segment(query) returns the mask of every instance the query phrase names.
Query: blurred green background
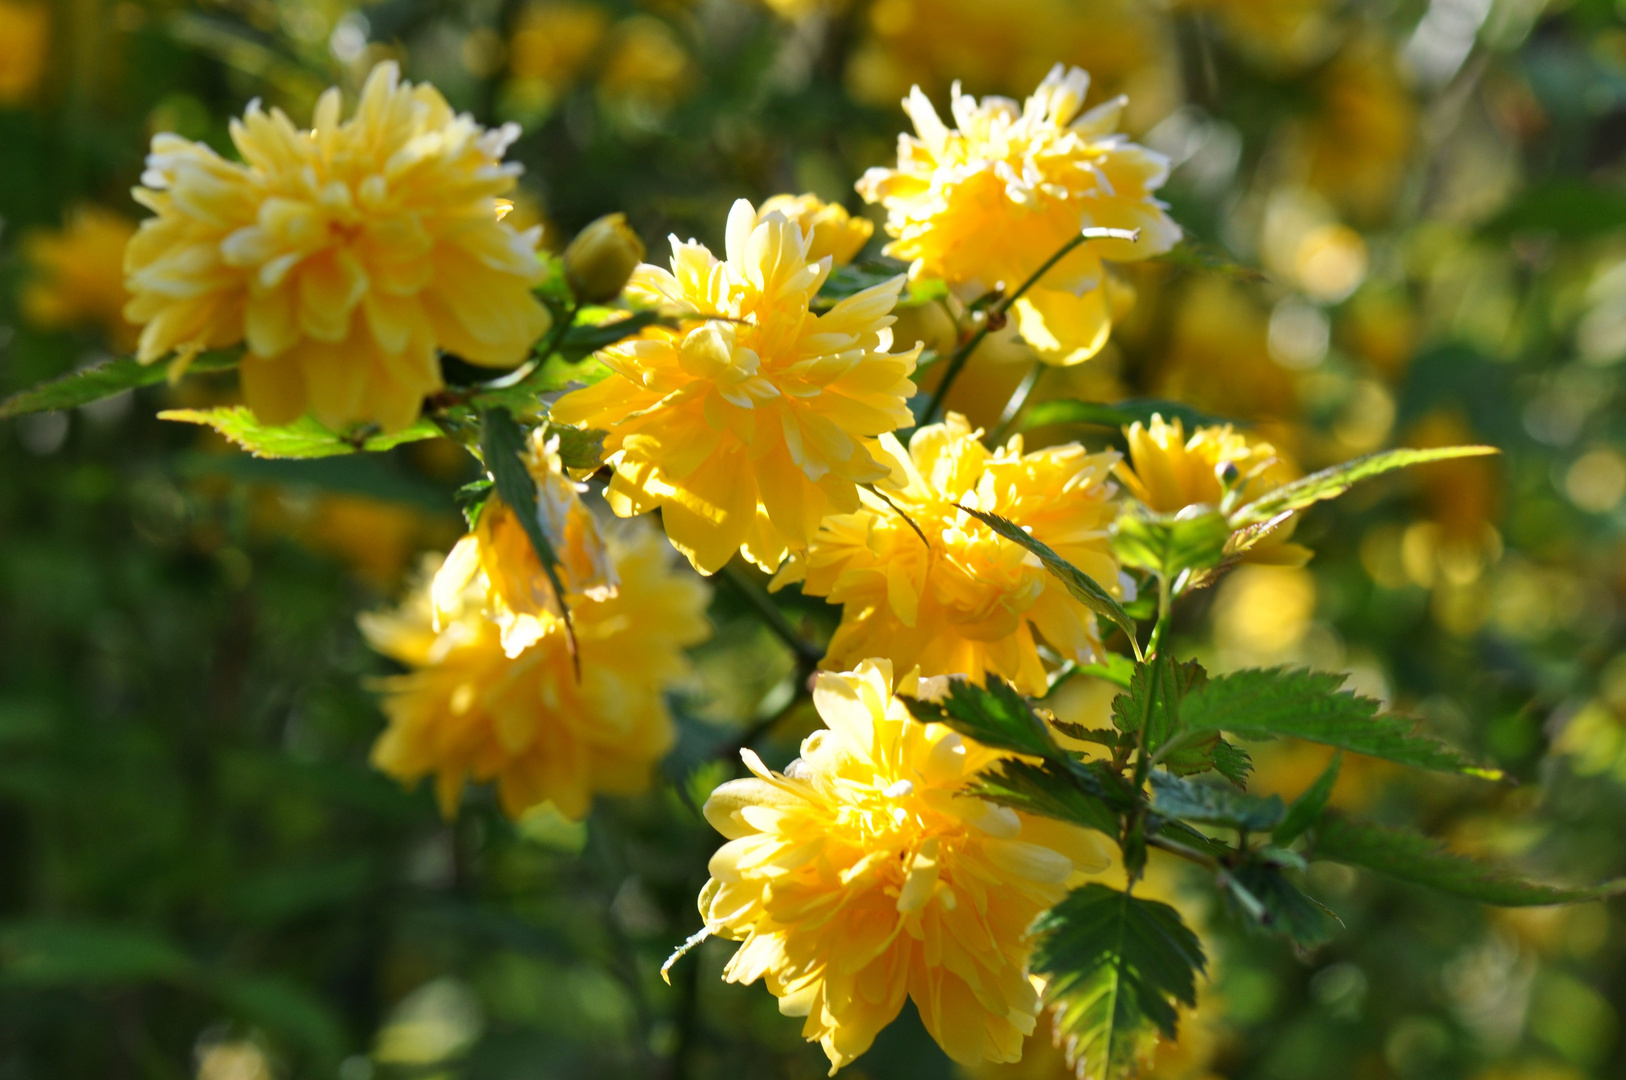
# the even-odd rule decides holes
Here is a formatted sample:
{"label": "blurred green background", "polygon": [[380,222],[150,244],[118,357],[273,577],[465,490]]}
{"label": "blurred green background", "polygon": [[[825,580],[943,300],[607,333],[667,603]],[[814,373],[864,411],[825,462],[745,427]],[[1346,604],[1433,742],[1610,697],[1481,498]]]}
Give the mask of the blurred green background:
{"label": "blurred green background", "polygon": [[[1170,397],[1248,423],[1306,470],[1386,446],[1488,441],[1505,455],[1433,467],[1311,512],[1296,535],[1318,552],[1308,569],[1246,566],[1182,614],[1180,631],[1212,670],[1290,661],[1334,669],[1522,780],[1517,788],[1411,777],[1350,759],[1334,802],[1376,818],[1412,819],[1457,845],[1560,879],[1595,880],[1626,872],[1626,8],[1608,0],[602,0],[218,0],[0,0],[0,390],[7,392],[130,349],[119,268],[147,139],[170,130],[228,151],[227,122],[256,97],[304,122],[326,85],[355,90],[373,62],[392,57],[484,122],[519,124],[520,223],[544,222],[553,247],[597,215],[623,209],[659,259],[668,232],[716,243],[731,200],[807,190],[860,210],[851,182],[893,154],[908,86],[1024,96],[1056,60],[1093,70],[1092,99],[1128,92],[1130,132],[1175,163],[1165,195],[1192,238],[1268,275],[1261,281],[1152,263],[1130,268],[1139,301],[1101,357],[1043,382],[1039,397]],[[731,944],[711,941],[661,983],[659,962],[700,923],[693,902],[717,839],[692,808],[734,766],[700,761],[791,695],[794,661],[723,588],[696,682],[675,701],[683,737],[655,794],[599,803],[584,830],[541,816],[510,824],[479,791],[452,824],[366,764],[382,720],[366,680],[389,669],[360,643],[354,615],[392,599],[420,550],[444,550],[461,531],[451,495],[470,465],[450,443],[323,463],[254,461],[153,416],[162,404],[231,401],[232,379],[207,376],[0,426],[0,1080],[43,1078],[817,1077],[826,1064],[762,989],[719,981]],[[1347,928],[1313,956],[1240,932],[1201,887],[1154,863],[1151,885],[1204,929],[1216,976],[1180,1045],[1158,1056],[1160,1080],[1613,1080],[1626,1074],[1626,909],[1618,903],[1502,914],[1321,864],[1308,883]],[[949,402],[989,425],[1032,361],[1010,338],[979,352]],[[946,1078],[956,1073],[907,1011],[849,1076]],[[1315,752],[1258,746],[1258,789],[1297,794],[1325,762]],[[1024,1064],[978,1075],[1061,1079],[1067,1073],[1041,1038]],[[788,761],[809,721],[795,716],[758,744],[773,765]],[[1057,711],[1092,718],[1111,695],[1079,682]],[[785,600],[810,634],[828,634],[835,609]],[[941,334],[924,308],[899,336]],[[1037,442],[1103,433],[1051,428]]]}

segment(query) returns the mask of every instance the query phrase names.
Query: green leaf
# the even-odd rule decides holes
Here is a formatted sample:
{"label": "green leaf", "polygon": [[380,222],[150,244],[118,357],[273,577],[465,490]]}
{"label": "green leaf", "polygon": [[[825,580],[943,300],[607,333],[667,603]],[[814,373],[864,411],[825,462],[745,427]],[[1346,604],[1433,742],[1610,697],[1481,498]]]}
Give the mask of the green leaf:
{"label": "green leaf", "polygon": [[1215,417],[1182,403],[1158,399],[1131,399],[1113,403],[1093,402],[1069,399],[1055,399],[1034,404],[1025,413],[1021,426],[1024,431],[1060,424],[1079,424],[1114,429],[1125,428],[1135,423],[1150,424],[1153,415],[1160,415],[1167,421],[1180,420],[1188,431],[1197,427],[1235,422]]}
{"label": "green leaf", "polygon": [[1126,501],[1114,525],[1112,543],[1114,552],[1125,566],[1142,569],[1177,583],[1184,572],[1206,570],[1219,564],[1232,530],[1226,519],[1217,509],[1200,505],[1188,507],[1173,515],[1155,513],[1132,501]]}
{"label": "green leaf", "polygon": [[538,520],[535,483],[521,456],[527,451],[525,435],[510,413],[500,407],[481,411],[481,449],[497,495],[510,507],[525,530],[553,589],[570,638],[572,656],[576,654],[573,624],[564,588],[558,573],[558,559]]}
{"label": "green leaf", "polygon": [[578,322],[565,331],[557,347],[557,354],[567,361],[581,360],[598,351],[634,335],[651,326],[673,324],[672,320],[665,318],[658,310],[648,309],[630,313],[624,317],[595,324]]}
{"label": "green leaf", "polygon": [[307,414],[288,425],[274,426],[261,423],[246,406],[228,406],[208,409],[177,409],[158,412],[159,419],[209,426],[236,445],[261,458],[311,459],[366,452],[381,452],[405,443],[438,437],[442,432],[431,422],[423,418],[403,430],[390,434],[379,433],[376,427],[365,426],[344,434],[332,432]]}
{"label": "green leaf", "polygon": [[1196,976],[1206,965],[1200,942],[1172,907],[1092,883],[1075,890],[1035,922],[1037,940],[1029,969],[1046,979],[1045,1004],[1055,1009],[1056,1034],[1064,1040],[1068,1061],[1094,1080],[1115,1080],[1130,1075],[1141,1055],[1153,1046],[1158,1032],[1171,1039],[1177,1034],[1177,1004],[1196,1005]]}
{"label": "green leaf", "polygon": [[1107,653],[1102,663],[1077,665],[1072,670],[1073,674],[1103,679],[1125,688],[1129,687],[1137,663],[1128,657],[1115,653]]}
{"label": "green leaf", "polygon": [[1037,556],[1048,571],[1062,581],[1071,595],[1096,613],[1109,619],[1121,628],[1131,641],[1135,641],[1136,625],[1122,607],[1100,584],[1056,554],[1053,550],[1010,520],[993,514],[961,506],[960,508],[986,525],[1000,536],[1017,544]]}
{"label": "green leaf", "polygon": [[900,264],[894,267],[859,265],[851,263],[833,269],[817,295],[819,306],[828,306],[870,288],[884,284],[905,275],[908,267]]}
{"label": "green leaf", "polygon": [[951,679],[947,695],[938,702],[903,699],[912,714],[918,721],[942,723],[988,747],[1055,760],[1067,760],[1051,736],[1044,722],[1013,687],[997,676],[989,676],[987,687],[980,687],[963,678]]}
{"label": "green leaf", "polygon": [[[1006,760],[980,774],[968,793],[996,803],[1029,813],[1053,818],[1099,831],[1116,840],[1120,832],[1119,816],[1108,801],[1114,790],[1100,775],[1084,772],[1088,783],[1081,783],[1081,773],[1056,762],[1035,763],[1019,760]],[[1130,800],[1127,790],[1119,790],[1115,801],[1125,806]]]}
{"label": "green leaf", "polygon": [[1186,238],[1169,251],[1154,257],[1151,261],[1159,262],[1189,271],[1213,273],[1238,280],[1257,282],[1267,281],[1268,277],[1261,270],[1241,264],[1216,248]]}
{"label": "green leaf", "polygon": [[1359,822],[1328,813],[1316,830],[1311,858],[1367,868],[1389,876],[1490,905],[1508,907],[1536,906],[1585,902],[1626,893],[1626,878],[1594,886],[1568,887],[1525,881],[1504,870],[1449,851],[1440,841],[1414,831]]}
{"label": "green leaf", "polygon": [[1360,481],[1398,469],[1431,462],[1500,453],[1496,448],[1485,446],[1456,446],[1428,449],[1399,449],[1370,454],[1307,476],[1271,491],[1234,512],[1231,517],[1232,526],[1238,528],[1265,522],[1282,514],[1307,507],[1315,503],[1338,497]]}
{"label": "green leaf", "polygon": [[1341,766],[1342,753],[1335,753],[1327,767],[1312,785],[1301,794],[1289,807],[1286,815],[1273,832],[1273,839],[1276,844],[1283,846],[1290,844],[1319,820],[1335,787]]}
{"label": "green leaf", "polygon": [[1305,893],[1286,876],[1281,866],[1267,858],[1256,855],[1243,865],[1224,872],[1224,882],[1234,902],[1255,925],[1288,938],[1302,948],[1310,948],[1324,943],[1331,938],[1334,926],[1340,922],[1335,914]]}
{"label": "green leaf", "polygon": [[597,469],[604,460],[603,443],[607,433],[601,430],[576,428],[549,424],[547,430],[548,437],[556,436],[560,439],[558,450],[564,468],[587,470]]}
{"label": "green leaf", "polygon": [[[85,368],[17,393],[0,403],[0,420],[36,412],[73,408],[135,388],[159,383],[167,379],[167,363],[141,364],[130,358],[120,358]],[[211,372],[231,369],[238,364],[236,353],[208,353],[197,356],[188,367],[188,372]]]}
{"label": "green leaf", "polygon": [[1252,770],[1251,757],[1247,751],[1221,738],[1214,745],[1211,752],[1211,759],[1215,770],[1240,789],[1245,789],[1248,775]]}
{"label": "green leaf", "polygon": [[1205,680],[1206,674],[1196,661],[1177,663],[1164,654],[1137,666],[1128,692],[1115,697],[1112,703],[1113,724],[1127,737],[1139,743],[1144,753],[1154,755],[1179,730],[1181,702],[1185,695]]}
{"label": "green leaf", "polygon": [[1195,783],[1161,770],[1153,770],[1150,777],[1154,793],[1153,809],[1163,815],[1201,824],[1219,825],[1251,832],[1261,832],[1272,829],[1282,820],[1287,809],[1278,795],[1261,798],[1216,785]]}
{"label": "green leaf", "polygon": [[1051,719],[1051,726],[1060,733],[1076,740],[1100,745],[1116,751],[1125,744],[1125,735],[1114,729],[1105,729],[1089,728],[1081,724]]}
{"label": "green leaf", "polygon": [[173,944],[149,932],[93,923],[50,920],[37,920],[0,924],[0,986],[116,985],[155,980],[176,980],[189,978],[197,972],[194,962]]}
{"label": "green leaf", "polygon": [[1223,730],[1246,738],[1295,737],[1406,765],[1497,780],[1505,778],[1501,771],[1478,767],[1441,742],[1411,734],[1411,723],[1391,715],[1379,715],[1380,703],[1340,689],[1346,675],[1284,668],[1250,669],[1212,678],[1185,698],[1180,707],[1180,720],[1190,730]]}

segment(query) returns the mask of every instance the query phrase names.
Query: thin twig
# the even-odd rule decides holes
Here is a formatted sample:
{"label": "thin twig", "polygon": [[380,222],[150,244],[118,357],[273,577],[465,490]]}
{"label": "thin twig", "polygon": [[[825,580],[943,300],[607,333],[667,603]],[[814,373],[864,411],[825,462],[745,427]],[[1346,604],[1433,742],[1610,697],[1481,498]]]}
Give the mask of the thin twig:
{"label": "thin twig", "polygon": [[1035,285],[1049,271],[1075,249],[1087,241],[1099,239],[1119,239],[1133,243],[1138,241],[1141,231],[1092,227],[1083,229],[1058,249],[1019,287],[990,306],[978,331],[951,356],[942,380],[932,395],[922,419],[923,424],[933,423],[940,414],[947,393],[972,353],[992,329],[1004,324],[1004,318],[1011,306]]}
{"label": "thin twig", "polygon": [[1020,415],[1044,373],[1050,366],[1039,360],[1018,386],[1006,406],[989,440],[996,448],[1004,440],[1009,429]]}
{"label": "thin twig", "polygon": [[822,650],[801,636],[767,594],[734,564],[730,562],[716,576],[733,588],[756,612],[771,630],[793,651],[799,662],[816,665],[822,657]]}

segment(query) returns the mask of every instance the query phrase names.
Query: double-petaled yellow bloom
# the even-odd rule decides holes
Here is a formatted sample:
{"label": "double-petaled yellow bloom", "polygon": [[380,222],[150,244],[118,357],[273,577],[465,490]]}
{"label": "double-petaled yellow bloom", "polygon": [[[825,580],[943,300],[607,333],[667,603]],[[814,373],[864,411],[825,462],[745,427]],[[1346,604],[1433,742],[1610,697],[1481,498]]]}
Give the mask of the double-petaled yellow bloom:
{"label": "double-petaled yellow bloom", "polygon": [[631,516],[659,506],[670,541],[703,573],[716,572],[738,551],[770,571],[807,542],[826,515],[858,509],[858,486],[887,476],[875,437],[914,422],[906,403],[918,349],[892,354],[891,312],[903,284],[901,277],[847,297],[820,315],[809,306],[831,269],[830,256],[810,263],[803,230],[779,212],[759,215],[742,199],[728,217],[725,260],[698,244],[673,241],[672,271],[644,264],[625,290],[633,299],[693,313],[678,328],[654,327],[597,355],[616,374],[561,398],[550,410],[554,421],[605,429],[607,462],[615,472],[606,497],[617,514]]}
{"label": "double-petaled yellow bloom", "polygon": [[1139,260],[1168,251],[1181,234],[1153,194],[1168,177],[1167,160],[1115,133],[1126,101],[1121,97],[1081,112],[1090,79],[1083,70],[1057,65],[1024,104],[993,95],[978,101],[954,88],[951,111],[958,128],[947,128],[918,86],[904,103],[918,136],[900,135],[897,169],[873,168],[857,184],[862,197],[887,208],[888,255],[912,262],[912,276],[944,279],[967,301],[995,289],[1014,291],[1085,227],[1140,229],[1139,241],[1101,239],[1084,242],[1054,267],[1013,306],[1020,332],[1047,362],[1066,365],[1089,359],[1107,342],[1113,320],[1132,295],[1125,286],[1110,289],[1107,263]]}
{"label": "double-petaled yellow bloom", "polygon": [[[1268,443],[1249,440],[1227,424],[1197,427],[1188,438],[1179,419],[1169,422],[1155,414],[1148,426],[1137,422],[1124,430],[1130,456],[1113,469],[1127,493],[1155,512],[1171,514],[1193,505],[1203,504],[1218,508],[1227,495],[1227,485],[1220,473],[1236,470],[1229,486],[1241,504],[1297,478],[1297,471]],[[1286,542],[1297,521],[1290,518],[1248,552],[1249,561],[1302,565],[1311,555],[1307,548]]]}
{"label": "double-petaled yellow bloom", "polygon": [[[866,660],[851,673],[819,675],[813,700],[828,729],[810,735],[784,774],[770,772],[750,751],[741,752],[754,776],[720,785],[706,802],[705,817],[729,840],[713,857],[699,904],[708,932],[744,942],[725,969],[725,979],[746,984],[762,978],[786,1015],[806,1017],[803,1036],[821,1043],[835,1071],[867,1051],[879,1031],[899,1014],[906,995],[912,998],[927,1029],[950,1056],[961,1064],[1019,1059],[1023,1037],[1034,1029],[1039,1000],[1026,972],[1030,921],[1061,898],[1075,875],[1107,863],[1091,834],[1049,819],[1035,818],[962,794],[972,777],[1002,756],[939,725],[916,723],[894,693],[892,664]],[[900,680],[899,692],[915,693],[915,675]]]}
{"label": "double-petaled yellow bloom", "polygon": [[682,650],[708,637],[707,589],[685,571],[677,571],[657,534],[641,527],[625,538],[611,537],[608,546],[620,587],[602,600],[585,595],[569,596],[580,662],[578,681],[562,619],[546,613],[536,617],[537,635],[515,656],[507,651],[485,576],[470,577],[455,609],[433,612],[428,588],[419,589],[396,611],[362,616],[362,628],[374,648],[413,669],[382,681],[388,726],[373,748],[374,765],[407,784],[432,775],[442,812],[454,815],[465,782],[496,781],[499,802],[510,817],[549,800],[571,819],[584,816],[595,793],[631,794],[647,789],[652,767],[672,745],[674,734],[663,694],[691,671]]}
{"label": "double-petaled yellow bloom", "polygon": [[[461,539],[448,555],[430,586],[437,630],[443,621],[455,621],[471,582],[479,576],[491,619],[499,626],[505,651],[513,657],[542,637],[562,613],[558,599],[517,511],[492,493],[482,507],[474,531]],[[548,440],[540,428],[532,430],[523,460],[534,482],[536,522],[559,559],[556,570],[567,594],[600,601],[615,596],[619,582],[610,552],[592,513],[579,497],[588,487],[571,481],[564,473],[556,437]]]}
{"label": "double-petaled yellow bloom", "polygon": [[806,256],[811,263],[830,256],[836,268],[850,263],[873,235],[874,224],[864,218],[853,218],[840,203],[826,203],[815,195],[805,193],[800,195],[780,195],[769,198],[758,210],[759,220],[773,213],[779,213],[793,222],[801,229],[806,240]]}
{"label": "double-petaled yellow bloom", "polygon": [[144,363],[178,352],[183,364],[199,350],[247,341],[240,379],[249,405],[265,423],[288,423],[308,410],[330,428],[371,421],[393,431],[414,421],[424,396],[442,387],[437,347],[477,364],[507,367],[521,362],[550,323],[547,312],[529,290],[540,274],[534,252],[540,231],[518,232],[498,219],[496,198],[511,189],[520,166],[500,161],[517,128],[488,131],[453,110],[433,87],[400,82],[393,62],[373,69],[354,117],[341,123],[339,92],[331,88],[317,103],[313,130],[301,131],[281,112],[252,106],[230,129],[243,163],[224,160],[207,147],[170,134],[156,135],[136,199],[154,211],[127,248],[128,318],[144,325],[138,357]]}
{"label": "double-petaled yellow bloom", "polygon": [[867,494],[857,512],[827,517],[806,554],[786,566],[774,584],[802,580],[802,592],[844,605],[842,621],[829,646],[824,666],[845,669],[868,657],[885,657],[901,669],[918,666],[924,676],[964,674],[980,684],[991,671],[1034,695],[1046,692],[1046,671],[1038,651],[1039,637],[1063,658],[1085,663],[1100,658],[1100,641],[1094,616],[1024,548],[999,536],[960,507],[976,509],[1011,519],[1107,588],[1118,588],[1119,574],[1106,534],[1117,512],[1111,472],[1119,457],[1115,452],[1091,454],[1075,443],[1024,454],[1020,435],[998,451],[986,448],[962,416],[951,414],[946,421],[916,431],[907,453],[891,435],[883,439],[893,465],[893,476],[874,485],[886,500]]}

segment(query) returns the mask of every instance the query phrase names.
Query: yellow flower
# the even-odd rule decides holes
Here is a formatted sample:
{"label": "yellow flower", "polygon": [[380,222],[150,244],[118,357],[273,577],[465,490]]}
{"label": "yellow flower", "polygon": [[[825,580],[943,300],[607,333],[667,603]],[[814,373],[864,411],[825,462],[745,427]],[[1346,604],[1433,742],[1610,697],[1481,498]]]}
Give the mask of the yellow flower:
{"label": "yellow flower", "polygon": [[806,241],[806,255],[809,261],[816,262],[828,256],[837,267],[850,263],[874,233],[873,223],[863,218],[853,218],[844,207],[836,203],[827,203],[812,194],[774,196],[763,203],[758,212],[759,220],[776,211],[793,222],[803,231]]}
{"label": "yellow flower", "polygon": [[1081,114],[1090,78],[1082,69],[1064,70],[1059,63],[1021,107],[1008,98],[987,97],[980,102],[954,88],[952,107],[958,129],[947,128],[918,86],[904,103],[919,136],[900,135],[897,169],[871,168],[857,184],[864,199],[887,207],[887,232],[895,238],[884,253],[913,263],[911,276],[944,279],[967,301],[994,289],[1015,290],[1084,227],[1141,229],[1139,241],[1093,240],[1075,248],[1013,306],[1019,330],[1046,362],[1067,365],[1089,359],[1106,343],[1116,312],[1107,286],[1108,262],[1135,261],[1166,252],[1180,239],[1180,231],[1153,194],[1168,177],[1168,160],[1115,134],[1125,101],[1117,98]]}
{"label": "yellow flower", "polygon": [[123,351],[134,348],[137,329],[124,318],[123,309],[129,298],[123,279],[123,256],[126,245],[136,230],[135,224],[122,215],[102,208],[85,206],[71,213],[63,230],[30,234],[24,241],[24,254],[34,273],[19,299],[24,313],[36,325],[57,328],[88,322],[102,325],[113,344]]}
{"label": "yellow flower", "polygon": [[955,79],[976,93],[1020,94],[1038,83],[1056,61],[1091,71],[1095,90],[1104,98],[1125,92],[1131,97],[1129,125],[1138,131],[1162,119],[1183,101],[1169,21],[1158,6],[1135,0],[998,0],[874,0],[863,14],[858,41],[845,70],[845,83],[855,99],[888,108],[917,84],[931,97],[947,92]]}
{"label": "yellow flower", "polygon": [[128,318],[144,325],[138,358],[146,364],[178,351],[183,364],[200,349],[247,342],[240,377],[249,406],[264,423],[289,423],[308,410],[335,430],[368,421],[396,431],[416,419],[423,396],[442,387],[437,346],[479,365],[508,366],[521,362],[550,321],[530,288],[540,272],[534,253],[540,231],[519,233],[497,219],[496,197],[512,189],[519,167],[499,160],[516,129],[488,132],[453,111],[433,87],[402,83],[392,62],[372,70],[355,116],[341,124],[339,92],[330,88],[317,104],[313,131],[299,131],[278,109],[267,114],[254,104],[231,132],[245,163],[228,162],[205,146],[168,134],[156,135],[137,199],[154,211],[127,248]]}
{"label": "yellow flower", "polygon": [[[518,513],[492,492],[482,508],[474,531],[459,541],[446,558],[430,587],[436,629],[455,620],[464,605],[463,597],[476,577],[489,607],[489,617],[498,625],[506,654],[513,658],[549,632],[562,609]],[[572,482],[563,472],[556,437],[546,440],[540,427],[532,432],[524,460],[535,484],[536,520],[560,561],[557,569],[568,596],[582,595],[593,601],[614,597],[620,582],[594,515],[578,497],[588,486]]]}
{"label": "yellow flower", "polygon": [[18,0],[0,0],[0,104],[16,104],[27,100],[35,89],[45,68],[50,25],[49,9],[45,4]]}
{"label": "yellow flower", "polygon": [[738,549],[767,570],[777,568],[789,550],[800,550],[827,514],[858,509],[858,486],[887,476],[875,437],[913,422],[905,400],[915,392],[910,376],[919,350],[890,354],[892,310],[904,280],[900,277],[843,299],[821,315],[810,312],[810,303],[832,268],[829,258],[809,264],[801,229],[777,212],[759,218],[749,202],[739,200],[728,217],[725,261],[695,242],[673,242],[672,273],[648,264],[637,269],[625,293],[633,299],[699,313],[676,329],[654,327],[597,355],[616,374],[562,398],[551,408],[554,421],[605,429],[607,462],[615,472],[607,495],[615,513],[628,517],[659,506],[669,538],[702,574],[718,571]]}
{"label": "yellow flower", "polygon": [[708,637],[707,588],[686,573],[677,573],[656,533],[641,528],[609,545],[622,588],[606,599],[570,597],[582,673],[578,683],[562,621],[547,615],[537,639],[515,657],[506,654],[482,577],[471,579],[454,616],[435,629],[428,589],[418,588],[399,610],[362,616],[361,627],[374,648],[413,669],[382,681],[388,726],[373,749],[374,765],[407,784],[433,774],[438,802],[447,817],[455,813],[464,782],[496,781],[500,804],[511,817],[548,800],[571,819],[584,816],[595,793],[635,793],[647,789],[652,766],[671,745],[674,736],[663,693],[691,671],[682,650]]}
{"label": "yellow flower", "polygon": [[[725,979],[746,984],[762,978],[786,1015],[807,1017],[802,1034],[821,1043],[835,1071],[860,1056],[911,997],[932,1037],[958,1062],[1014,1061],[1035,1024],[1038,997],[1026,974],[1031,919],[1061,898],[1074,874],[1106,865],[1100,848],[1088,833],[1051,820],[1034,818],[959,793],[972,776],[1002,756],[939,725],[916,723],[893,693],[893,666],[875,659],[848,673],[819,675],[813,700],[828,729],[812,733],[784,774],[769,772],[750,750],[741,753],[754,776],[721,785],[708,799],[704,814],[729,841],[712,857],[699,904],[708,932],[744,942],[725,969]],[[912,674],[897,689],[914,692]]]}
{"label": "yellow flower", "polygon": [[1107,530],[1116,513],[1110,473],[1119,456],[1114,452],[1091,454],[1075,443],[1024,454],[1020,435],[996,452],[985,447],[961,415],[951,413],[946,422],[917,430],[906,453],[891,435],[882,440],[893,460],[893,477],[874,486],[891,504],[866,493],[860,510],[827,518],[806,554],[787,565],[775,580],[775,587],[801,579],[803,592],[844,604],[842,623],[831,641],[824,666],[841,669],[869,656],[885,657],[900,668],[918,666],[924,676],[963,674],[981,684],[990,671],[1010,681],[1026,694],[1042,694],[1048,685],[1034,633],[1063,658],[1087,663],[1102,656],[1095,618],[1024,548],[998,536],[955,504],[1012,519],[1108,589],[1118,589],[1119,571],[1108,545]]}
{"label": "yellow flower", "polygon": [[[1228,425],[1198,426],[1188,439],[1180,419],[1168,423],[1155,413],[1149,426],[1136,422],[1124,430],[1130,460],[1118,463],[1113,471],[1128,493],[1155,512],[1171,514],[1193,505],[1204,504],[1218,508],[1226,494],[1218,471],[1225,466],[1235,467],[1237,478],[1233,485],[1245,502],[1297,478],[1297,471],[1266,442],[1251,441]],[[1311,556],[1309,549],[1287,542],[1297,522],[1290,518],[1247,552],[1247,561],[1302,566]]]}

